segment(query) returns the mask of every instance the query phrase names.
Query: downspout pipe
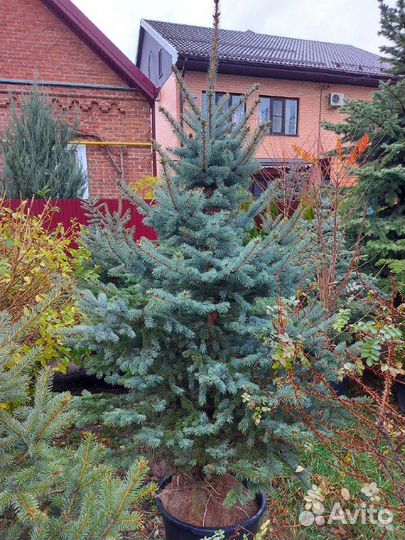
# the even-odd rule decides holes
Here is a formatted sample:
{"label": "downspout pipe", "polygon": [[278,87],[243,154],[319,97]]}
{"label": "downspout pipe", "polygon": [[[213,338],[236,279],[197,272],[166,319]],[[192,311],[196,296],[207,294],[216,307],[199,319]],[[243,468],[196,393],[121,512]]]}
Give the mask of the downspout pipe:
{"label": "downspout pipe", "polygon": [[[183,127],[184,127],[183,117],[184,109],[184,104],[185,100],[183,96],[181,90],[180,92],[180,104],[179,102],[180,114],[179,122],[182,128]],[[181,75],[184,81],[184,79],[186,72],[187,66],[187,62],[188,58],[186,57],[185,56],[184,61],[182,66]]]}
{"label": "downspout pipe", "polygon": [[151,105],[151,118],[152,126],[151,124],[152,140],[152,175],[157,178],[157,155],[154,143],[156,140],[156,109],[157,103],[155,100]]}

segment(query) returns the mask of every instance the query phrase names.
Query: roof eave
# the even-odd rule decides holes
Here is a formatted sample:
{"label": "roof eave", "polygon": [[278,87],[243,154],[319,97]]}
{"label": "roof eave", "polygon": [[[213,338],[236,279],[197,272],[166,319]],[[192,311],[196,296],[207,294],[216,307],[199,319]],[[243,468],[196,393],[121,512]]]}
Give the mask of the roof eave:
{"label": "roof eave", "polygon": [[[393,78],[392,76],[363,73],[355,73],[322,69],[317,69],[313,67],[256,63],[227,60],[220,60],[218,69],[220,73],[226,73],[262,77],[270,77],[284,79],[302,80],[329,83],[338,83],[374,87],[378,87],[380,81],[388,80]],[[185,64],[188,70],[206,71],[209,61],[208,57],[195,55],[179,54],[177,64],[180,68]]]}
{"label": "roof eave", "polygon": [[78,8],[69,0],[42,0],[43,3],[53,12],[73,31],[115,72],[132,88],[138,87],[143,94],[149,101],[153,102],[158,94],[158,90],[148,78],[134,65],[132,61],[109,40],[101,30],[84,15],[82,11]]}

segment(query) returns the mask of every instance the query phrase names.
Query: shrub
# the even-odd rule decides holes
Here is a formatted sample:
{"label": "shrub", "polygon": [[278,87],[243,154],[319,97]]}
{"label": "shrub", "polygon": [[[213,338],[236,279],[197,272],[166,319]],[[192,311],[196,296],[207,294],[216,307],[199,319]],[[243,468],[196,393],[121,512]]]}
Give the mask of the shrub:
{"label": "shrub", "polygon": [[348,308],[339,312],[334,325],[335,329],[340,332],[344,330],[346,335],[351,336],[353,342],[350,348],[349,362],[345,363],[344,370],[348,373],[355,373],[361,376],[366,368],[372,368],[375,372],[380,371],[395,379],[405,376],[405,306],[404,299],[398,292],[393,278],[392,282],[392,295],[391,300],[376,289],[369,289],[368,298],[373,304],[373,310],[369,310],[364,317],[351,323],[351,317],[350,302]]}
{"label": "shrub", "polygon": [[[50,222],[57,209],[48,203],[38,217],[31,214],[28,202],[22,202],[16,210],[9,208],[4,201],[0,201],[0,293],[2,309],[7,310],[14,321],[19,319],[24,313],[33,308],[56,286],[60,284],[59,293],[31,328],[30,332],[21,348],[23,354],[33,347],[42,348],[41,363],[50,364],[62,371],[66,370],[71,358],[70,349],[65,345],[63,336],[58,333],[58,329],[77,324],[79,317],[79,311],[72,291],[75,275],[81,274],[84,263],[89,257],[84,247],[72,248],[72,230],[67,232],[61,224],[54,230],[50,230]],[[91,271],[86,271],[83,275],[89,275]]]}
{"label": "shrub", "polygon": [[129,186],[133,191],[146,200],[150,200],[154,199],[155,194],[156,190],[161,186],[161,181],[159,177],[154,177],[144,176],[135,183]]}

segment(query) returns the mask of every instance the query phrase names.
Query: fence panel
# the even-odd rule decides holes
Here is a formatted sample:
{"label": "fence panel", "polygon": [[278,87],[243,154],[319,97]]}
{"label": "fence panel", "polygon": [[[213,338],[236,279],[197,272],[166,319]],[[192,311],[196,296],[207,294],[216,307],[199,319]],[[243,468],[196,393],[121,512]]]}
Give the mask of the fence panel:
{"label": "fence panel", "polygon": [[[58,212],[52,213],[49,225],[50,230],[54,229],[61,223],[66,229],[72,227],[72,222],[84,225],[88,224],[86,213],[81,200],[79,199],[65,200],[61,199],[48,201],[41,199],[35,199],[28,202],[25,209],[34,215],[39,215],[44,209],[45,205],[49,202],[50,206],[58,208]],[[156,233],[153,228],[146,226],[143,222],[144,216],[138,212],[135,206],[127,200],[122,200],[122,208],[123,212],[129,210],[130,214],[130,219],[128,223],[128,227],[135,227],[135,239],[138,240],[143,237],[153,240],[156,239]],[[118,211],[119,199],[100,199],[99,202],[106,204],[111,212]],[[2,202],[14,210],[20,206],[21,200],[9,200]]]}

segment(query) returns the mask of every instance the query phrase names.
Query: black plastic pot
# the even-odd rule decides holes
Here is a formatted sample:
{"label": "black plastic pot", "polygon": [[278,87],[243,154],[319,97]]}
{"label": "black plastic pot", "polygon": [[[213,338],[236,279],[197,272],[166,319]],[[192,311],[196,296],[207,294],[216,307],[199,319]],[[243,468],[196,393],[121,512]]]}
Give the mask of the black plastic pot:
{"label": "black plastic pot", "polygon": [[[226,528],[211,529],[211,528],[193,526],[177,519],[167,512],[164,508],[159,498],[156,499],[156,504],[162,516],[165,530],[165,534],[166,540],[194,540],[212,537],[218,530],[223,530],[226,539],[231,538],[234,540],[242,540],[244,534],[248,539],[252,539],[254,535],[258,530],[261,519],[266,509],[267,498],[265,494],[261,492],[256,498],[259,509],[255,515],[241,524]],[[172,477],[168,475],[160,484],[159,491],[162,491],[167,484],[170,483]]]}
{"label": "black plastic pot", "polygon": [[398,402],[399,407],[401,411],[405,413],[405,379],[396,383],[396,391]]}

